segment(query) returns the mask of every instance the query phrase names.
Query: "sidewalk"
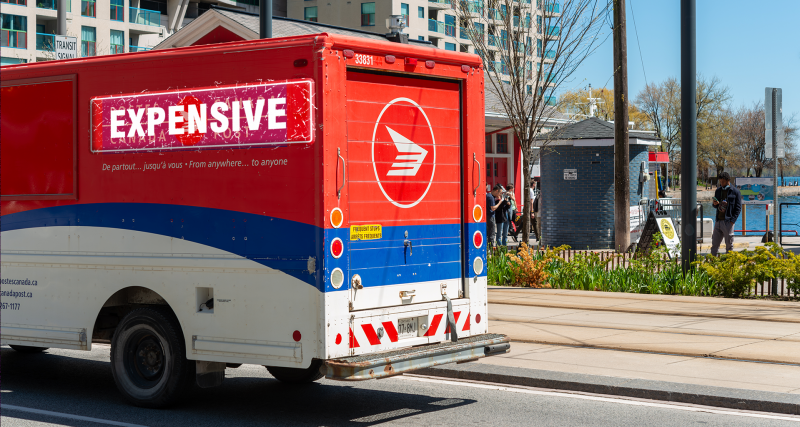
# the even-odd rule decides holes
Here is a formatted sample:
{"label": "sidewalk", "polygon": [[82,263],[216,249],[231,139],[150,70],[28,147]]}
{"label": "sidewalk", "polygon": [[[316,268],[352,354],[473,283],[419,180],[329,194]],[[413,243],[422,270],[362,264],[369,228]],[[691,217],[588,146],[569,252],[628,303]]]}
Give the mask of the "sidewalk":
{"label": "sidewalk", "polygon": [[489,288],[489,332],[507,334],[512,340],[511,351],[507,354],[481,359],[477,363],[433,368],[426,374],[510,384],[704,404],[742,409],[800,414],[800,302],[790,302],[541,289]]}

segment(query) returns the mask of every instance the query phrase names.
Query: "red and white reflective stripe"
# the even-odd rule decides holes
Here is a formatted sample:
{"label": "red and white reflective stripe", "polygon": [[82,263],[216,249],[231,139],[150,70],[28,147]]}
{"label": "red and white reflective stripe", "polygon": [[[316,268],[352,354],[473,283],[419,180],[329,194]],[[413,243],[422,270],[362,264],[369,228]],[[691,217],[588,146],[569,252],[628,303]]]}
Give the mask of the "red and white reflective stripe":
{"label": "red and white reflective stripe", "polygon": [[[396,343],[400,340],[396,325],[394,321],[389,321],[377,322],[372,323],[368,322],[360,323],[357,320],[355,327],[350,329],[349,348],[358,348],[362,345],[367,345],[372,346]],[[434,337],[438,334],[446,334],[450,332],[450,329],[446,319],[446,313],[438,313],[431,316],[428,328],[423,335],[425,337]],[[454,319],[456,323],[456,329],[462,332],[470,331],[470,312],[464,313],[462,311],[453,311]],[[380,337],[378,333],[379,328],[383,328],[383,333]]]}

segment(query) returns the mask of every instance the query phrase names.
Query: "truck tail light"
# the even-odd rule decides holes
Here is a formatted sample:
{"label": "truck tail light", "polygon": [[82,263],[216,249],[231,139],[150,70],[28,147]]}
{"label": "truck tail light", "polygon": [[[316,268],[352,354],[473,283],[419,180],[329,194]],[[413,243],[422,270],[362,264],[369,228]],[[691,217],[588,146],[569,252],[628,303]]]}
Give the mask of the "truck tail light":
{"label": "truck tail light", "polygon": [[344,276],[343,272],[340,268],[336,267],[331,273],[331,285],[332,285],[334,289],[340,289],[344,281]]}
{"label": "truck tail light", "polygon": [[331,211],[330,218],[331,225],[335,228],[339,228],[342,225],[343,221],[343,214],[340,208],[336,207]]}
{"label": "truck tail light", "polygon": [[433,69],[435,66],[435,61],[429,60],[425,62],[426,68],[431,69]]}
{"label": "truck tail light", "polygon": [[407,58],[409,57],[405,58],[405,65],[410,66],[416,66],[417,64],[417,59],[415,58]]}
{"label": "truck tail light", "polygon": [[480,231],[476,231],[473,235],[473,243],[475,248],[479,248],[482,246],[483,242],[483,236],[481,232]]}
{"label": "truck tail light", "polygon": [[479,222],[483,219],[482,216],[482,209],[480,205],[475,205],[473,209],[473,218],[475,222]]}
{"label": "truck tail light", "polygon": [[355,54],[353,50],[345,49],[343,52],[344,57],[349,59],[354,57]]}
{"label": "truck tail light", "polygon": [[343,243],[341,239],[337,237],[338,238],[334,238],[331,244],[330,250],[333,257],[338,259],[342,256],[343,250]]}
{"label": "truck tail light", "polygon": [[461,67],[461,71],[464,73],[469,73],[469,72],[471,68],[469,65],[462,65]]}
{"label": "truck tail light", "polygon": [[473,265],[473,269],[476,275],[480,275],[482,273],[483,269],[483,262],[482,258],[478,257],[477,256],[474,260]]}
{"label": "truck tail light", "polygon": [[391,64],[395,63],[396,59],[396,57],[392,55],[386,55],[385,57],[385,61],[387,64]]}

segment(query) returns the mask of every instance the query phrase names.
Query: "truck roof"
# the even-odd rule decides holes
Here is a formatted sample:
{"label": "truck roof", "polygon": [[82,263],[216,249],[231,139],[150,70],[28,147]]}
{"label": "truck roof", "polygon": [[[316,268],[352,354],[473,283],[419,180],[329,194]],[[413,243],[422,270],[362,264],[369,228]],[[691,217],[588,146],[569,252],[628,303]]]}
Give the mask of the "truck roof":
{"label": "truck roof", "polygon": [[[41,71],[51,68],[62,69],[69,65],[91,64],[96,65],[109,65],[136,60],[153,60],[211,53],[241,51],[244,47],[248,50],[256,50],[277,45],[326,45],[330,48],[339,49],[351,49],[363,52],[389,54],[401,57],[412,57],[452,64],[460,64],[478,67],[482,66],[482,59],[477,54],[450,51],[431,47],[397,43],[358,37],[354,37],[325,33],[318,34],[231,42],[128,53],[20,64],[4,66],[3,71],[21,71],[27,69]],[[3,73],[1,80],[9,80],[9,74]],[[19,78],[22,76],[16,75],[10,78]]]}

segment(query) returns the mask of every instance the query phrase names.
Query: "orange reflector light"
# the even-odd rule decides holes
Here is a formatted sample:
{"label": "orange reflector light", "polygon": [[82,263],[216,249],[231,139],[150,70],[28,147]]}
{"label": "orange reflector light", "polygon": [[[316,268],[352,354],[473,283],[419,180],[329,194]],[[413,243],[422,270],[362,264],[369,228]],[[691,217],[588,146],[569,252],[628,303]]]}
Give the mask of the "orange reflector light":
{"label": "orange reflector light", "polygon": [[480,205],[475,205],[473,209],[473,218],[475,222],[479,222],[483,219],[482,216],[482,209]]}
{"label": "orange reflector light", "polygon": [[431,60],[429,60],[425,62],[426,68],[431,69],[433,69],[435,66],[435,62]]}
{"label": "orange reflector light", "polygon": [[395,56],[391,55],[386,55],[385,57],[385,61],[387,64],[391,64],[395,63],[396,59]]}
{"label": "orange reflector light", "polygon": [[476,231],[473,236],[473,243],[475,247],[475,248],[479,248],[482,246],[483,240],[483,236],[481,232],[480,231]]}
{"label": "orange reflector light", "polygon": [[342,225],[343,221],[343,214],[340,208],[337,207],[332,210],[330,216],[330,220],[331,224],[334,228],[338,228]]}
{"label": "orange reflector light", "polygon": [[417,64],[417,59],[415,58],[407,58],[409,57],[405,58],[405,65],[412,66],[416,66]]}
{"label": "orange reflector light", "polygon": [[461,71],[464,73],[469,73],[471,67],[467,65],[462,65],[461,67]]}
{"label": "orange reflector light", "polygon": [[355,55],[353,50],[345,49],[347,50],[343,50],[344,57],[349,59],[354,57],[354,55]]}
{"label": "orange reflector light", "polygon": [[341,257],[343,252],[343,243],[341,239],[337,237],[338,238],[334,238],[331,244],[331,254],[334,258],[338,258],[337,259]]}

